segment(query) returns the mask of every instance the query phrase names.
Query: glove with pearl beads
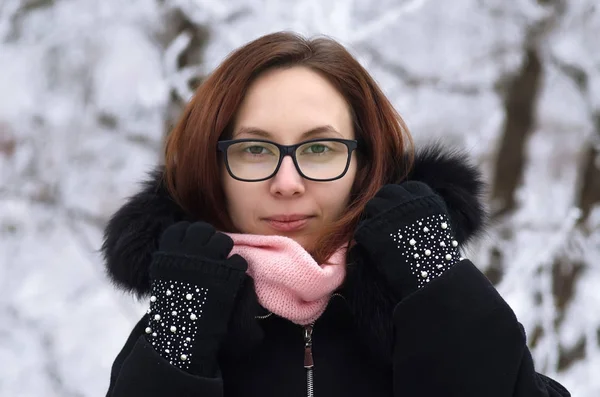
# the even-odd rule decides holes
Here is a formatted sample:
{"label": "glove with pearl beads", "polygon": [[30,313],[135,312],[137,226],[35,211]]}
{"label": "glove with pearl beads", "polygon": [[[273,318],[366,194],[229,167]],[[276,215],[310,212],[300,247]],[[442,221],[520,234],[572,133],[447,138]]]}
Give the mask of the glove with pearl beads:
{"label": "glove with pearl beads", "polygon": [[167,228],[160,238],[158,250],[154,254],[150,269],[151,290],[150,305],[148,312],[148,325],[145,331],[147,340],[160,355],[171,364],[194,375],[209,377],[215,376],[217,369],[217,356],[221,341],[226,333],[234,302],[247,268],[247,263],[241,256],[235,255],[227,258],[233,246],[233,240],[225,234],[217,232],[214,227],[204,222],[189,223],[179,222]]}
{"label": "glove with pearl beads", "polygon": [[445,203],[430,187],[420,182],[411,181],[400,184],[391,184],[383,186],[375,196],[366,205],[362,219],[355,232],[356,250],[366,256],[367,262],[375,264],[384,277],[395,296],[401,300],[434,280],[461,260]]}

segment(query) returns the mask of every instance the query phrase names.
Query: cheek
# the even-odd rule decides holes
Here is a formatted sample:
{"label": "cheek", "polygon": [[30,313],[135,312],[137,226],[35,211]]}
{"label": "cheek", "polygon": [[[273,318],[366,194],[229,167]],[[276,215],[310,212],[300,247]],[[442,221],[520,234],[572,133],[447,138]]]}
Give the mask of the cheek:
{"label": "cheek", "polygon": [[243,207],[244,201],[239,198],[242,197],[242,192],[240,192],[240,186],[235,182],[238,182],[234,180],[227,175],[225,175],[223,179],[223,190],[224,190],[228,214],[236,226],[237,228],[237,221],[239,218],[238,214],[243,212],[243,208],[239,207]]}
{"label": "cheek", "polygon": [[357,160],[355,155],[353,155],[347,172],[345,176],[340,181],[342,186],[340,186],[340,191],[344,191],[343,199],[346,204],[348,203],[352,189],[354,185],[356,179],[357,169]]}
{"label": "cheek", "polygon": [[237,181],[227,175],[224,179],[223,187],[227,203],[227,211],[235,227],[244,233],[248,227],[252,222],[254,211],[257,205],[258,197],[256,190],[258,187],[253,184]]}
{"label": "cheek", "polygon": [[[348,172],[344,178],[334,182],[334,184],[326,187],[322,190],[321,195],[323,207],[327,208],[332,218],[336,218],[343,214],[348,204],[352,187],[354,182],[356,169],[354,167],[350,167]],[[337,193],[333,194],[332,195],[332,191]]]}

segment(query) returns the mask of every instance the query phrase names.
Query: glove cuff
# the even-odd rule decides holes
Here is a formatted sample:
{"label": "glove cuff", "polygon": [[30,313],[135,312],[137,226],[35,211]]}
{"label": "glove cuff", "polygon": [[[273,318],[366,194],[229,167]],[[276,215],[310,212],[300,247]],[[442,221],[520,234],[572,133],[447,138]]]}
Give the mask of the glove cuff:
{"label": "glove cuff", "polygon": [[213,261],[202,258],[156,252],[150,267],[151,290],[150,307],[148,311],[148,324],[145,330],[146,338],[159,355],[173,365],[192,374],[211,377],[217,369],[217,355],[221,340],[225,334],[229,317],[238,290],[246,273],[239,268],[247,262],[236,263],[237,258],[233,257],[225,261]]}
{"label": "glove cuff", "polygon": [[145,331],[148,340],[156,351],[171,364],[185,370],[190,369],[190,364],[195,359],[192,348],[198,336],[199,321],[203,317],[209,289],[191,283],[172,280],[164,280],[156,279],[152,284],[152,294],[150,298],[150,307],[148,311],[148,325]]}

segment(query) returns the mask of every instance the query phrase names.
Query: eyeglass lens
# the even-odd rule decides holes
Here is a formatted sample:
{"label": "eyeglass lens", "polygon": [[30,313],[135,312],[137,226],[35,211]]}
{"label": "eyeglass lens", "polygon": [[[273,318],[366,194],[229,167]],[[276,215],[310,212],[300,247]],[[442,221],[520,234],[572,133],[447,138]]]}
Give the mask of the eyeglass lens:
{"label": "eyeglass lens", "polygon": [[[296,150],[296,159],[301,172],[308,178],[319,180],[338,178],[344,171],[347,165],[349,153],[348,147],[343,142],[329,141],[312,141],[300,146]],[[248,180],[257,180],[266,178],[273,174],[279,161],[280,152],[277,146],[269,143],[257,141],[246,141],[236,143],[228,147],[227,156],[230,171],[238,178]]]}

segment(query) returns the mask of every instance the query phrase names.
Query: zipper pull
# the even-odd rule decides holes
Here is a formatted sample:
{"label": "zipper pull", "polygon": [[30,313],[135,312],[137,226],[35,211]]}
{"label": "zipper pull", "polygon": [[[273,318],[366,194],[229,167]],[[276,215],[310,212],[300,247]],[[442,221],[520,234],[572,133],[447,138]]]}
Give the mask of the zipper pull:
{"label": "zipper pull", "polygon": [[305,345],[304,364],[304,368],[309,369],[313,368],[314,364],[312,352],[312,339],[313,325],[308,325],[304,327],[304,339]]}

